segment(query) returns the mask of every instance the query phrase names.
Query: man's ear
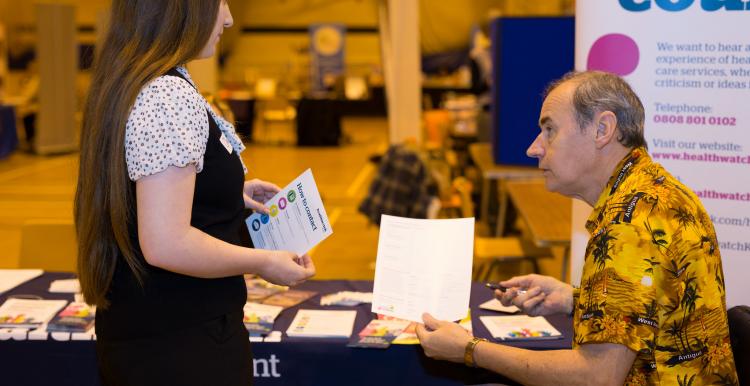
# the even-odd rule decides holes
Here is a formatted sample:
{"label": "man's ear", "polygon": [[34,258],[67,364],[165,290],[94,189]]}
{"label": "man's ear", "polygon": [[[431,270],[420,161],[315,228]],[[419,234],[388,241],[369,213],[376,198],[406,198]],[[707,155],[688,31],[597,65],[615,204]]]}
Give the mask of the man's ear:
{"label": "man's ear", "polygon": [[618,132],[617,125],[617,119],[614,113],[610,111],[605,111],[596,115],[593,127],[596,131],[595,142],[597,148],[601,148],[613,141],[617,141]]}

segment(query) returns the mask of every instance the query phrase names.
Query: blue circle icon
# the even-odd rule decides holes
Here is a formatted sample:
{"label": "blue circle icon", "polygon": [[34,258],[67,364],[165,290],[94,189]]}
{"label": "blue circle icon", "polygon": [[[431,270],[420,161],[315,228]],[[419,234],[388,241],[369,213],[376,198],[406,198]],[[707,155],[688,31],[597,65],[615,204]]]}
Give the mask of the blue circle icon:
{"label": "blue circle icon", "polygon": [[259,219],[256,219],[252,221],[252,228],[254,231],[258,231],[260,228],[260,221],[257,220]]}
{"label": "blue circle icon", "polygon": [[260,222],[261,220],[262,224],[267,224],[269,222],[270,218],[271,217],[267,214],[262,214],[261,217]]}

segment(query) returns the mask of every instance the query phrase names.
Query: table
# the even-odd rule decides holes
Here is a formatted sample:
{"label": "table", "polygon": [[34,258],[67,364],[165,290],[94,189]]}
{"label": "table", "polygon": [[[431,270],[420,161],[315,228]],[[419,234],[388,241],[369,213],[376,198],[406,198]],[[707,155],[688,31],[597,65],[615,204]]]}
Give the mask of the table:
{"label": "table", "polygon": [[509,196],[515,207],[527,225],[536,246],[543,247],[564,246],[565,250],[563,257],[562,280],[565,280],[567,273],[571,235],[571,227],[572,205],[571,199],[560,194],[547,191],[543,180],[536,180],[532,181],[516,181],[508,182],[506,188]]}
{"label": "table", "polygon": [[534,167],[511,165],[504,165],[496,164],[493,158],[491,144],[486,142],[477,142],[469,145],[469,152],[472,159],[480,170],[482,177],[482,186],[480,210],[480,217],[489,224],[488,217],[489,208],[490,190],[492,185],[492,181],[497,181],[498,193],[498,201],[499,205],[497,223],[495,230],[496,236],[502,236],[504,232],[505,214],[507,210],[507,196],[505,188],[505,182],[512,180],[521,180],[542,177],[540,169]]}
{"label": "table", "polygon": [[[345,384],[370,385],[456,385],[482,383],[513,383],[503,377],[484,370],[468,368],[462,365],[427,358],[419,345],[394,345],[384,350],[347,348],[347,340],[331,339],[291,338],[285,335],[280,343],[261,342],[252,344],[255,385],[322,385]],[[90,386],[99,385],[95,359],[95,341],[29,340],[23,332],[9,339],[6,331],[0,330],[0,360],[4,385],[63,385]],[[52,280],[70,278],[73,274],[48,273],[24,284],[0,296],[1,303],[10,295],[27,294],[53,299],[71,299],[70,295],[45,292]],[[516,342],[512,346],[542,350],[571,348],[572,319],[565,315],[555,315],[547,319],[566,337],[559,340],[528,342]],[[316,291],[321,295],[344,290],[359,291],[372,291],[372,281],[309,281],[296,288]],[[479,283],[473,283],[471,299],[472,321],[475,335],[488,338],[489,333],[478,318],[482,315],[493,315],[493,311],[479,310],[477,306],[493,295]],[[283,311],[274,325],[275,330],[286,331],[298,309],[320,309],[318,295],[300,305]],[[327,309],[357,309],[357,316],[354,329],[355,335],[371,320],[370,304],[353,307],[331,307]]]}
{"label": "table", "polygon": [[15,149],[18,144],[15,110],[13,106],[5,105],[0,105],[0,159],[7,157]]}
{"label": "table", "polygon": [[253,126],[255,118],[255,99],[249,95],[241,95],[239,96],[230,96],[226,101],[234,115],[235,121],[235,128],[238,134],[242,135],[247,140],[252,140],[253,130]]}
{"label": "table", "polygon": [[340,101],[336,99],[303,97],[299,102],[297,109],[296,121],[297,141],[297,146],[335,146],[339,145],[342,134],[341,121],[342,114]]}

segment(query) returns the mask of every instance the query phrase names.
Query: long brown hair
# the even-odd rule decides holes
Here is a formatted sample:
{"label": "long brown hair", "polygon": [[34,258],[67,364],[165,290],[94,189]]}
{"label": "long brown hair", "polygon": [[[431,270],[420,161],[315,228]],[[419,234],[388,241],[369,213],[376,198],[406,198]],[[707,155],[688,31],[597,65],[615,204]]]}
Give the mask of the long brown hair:
{"label": "long brown hair", "polygon": [[141,285],[145,277],[145,266],[139,255],[137,235],[130,235],[129,228],[136,220],[134,184],[129,180],[125,156],[125,126],[134,101],[144,85],[174,67],[197,57],[209,39],[216,21],[221,0],[112,0],[109,30],[94,63],[91,85],[83,112],[79,174],[74,206],[74,212],[78,242],[78,271],[82,292],[87,302],[104,309],[108,306],[107,293],[111,284],[117,261],[121,255]]}

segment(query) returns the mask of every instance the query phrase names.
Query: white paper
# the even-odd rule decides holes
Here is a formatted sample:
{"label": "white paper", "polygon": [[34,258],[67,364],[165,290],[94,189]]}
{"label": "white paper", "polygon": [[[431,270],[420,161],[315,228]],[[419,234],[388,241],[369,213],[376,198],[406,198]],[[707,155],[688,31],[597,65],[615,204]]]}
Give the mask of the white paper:
{"label": "white paper", "polygon": [[81,292],[79,280],[77,279],[65,279],[61,280],[55,280],[51,282],[49,287],[48,292],[53,293],[79,293]]}
{"label": "white paper", "polygon": [[428,312],[438,319],[455,321],[464,318],[469,307],[470,287],[473,256],[474,218],[429,220],[404,218],[382,215],[381,221],[374,283],[372,312],[422,323],[422,313]]}
{"label": "white paper", "polygon": [[505,340],[550,339],[555,339],[561,337],[561,333],[556,329],[542,316],[532,317],[525,315],[509,315],[507,316],[480,316],[480,319],[494,338]]}
{"label": "white paper", "polygon": [[515,313],[521,310],[514,305],[508,306],[504,306],[498,299],[494,298],[479,305],[480,308],[483,309],[501,312],[506,313]]}
{"label": "white paper", "polygon": [[333,338],[338,337],[343,338],[347,338],[351,336],[356,316],[356,310],[346,311],[314,310],[300,309],[295,316],[295,317],[287,331],[287,335],[294,337],[324,337]]}
{"label": "white paper", "polygon": [[12,289],[21,284],[42,275],[44,270],[36,269],[0,269],[0,293],[2,293]]}
{"label": "white paper", "polygon": [[274,250],[287,250],[300,255],[306,253],[320,242],[332,234],[332,229],[311,171],[307,170],[286,186],[264,205],[270,208],[270,215],[254,213],[246,219],[246,224],[255,248]]}

